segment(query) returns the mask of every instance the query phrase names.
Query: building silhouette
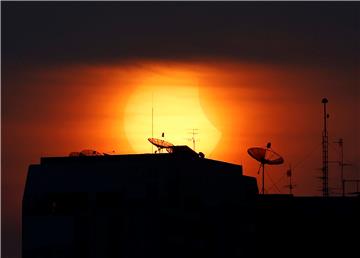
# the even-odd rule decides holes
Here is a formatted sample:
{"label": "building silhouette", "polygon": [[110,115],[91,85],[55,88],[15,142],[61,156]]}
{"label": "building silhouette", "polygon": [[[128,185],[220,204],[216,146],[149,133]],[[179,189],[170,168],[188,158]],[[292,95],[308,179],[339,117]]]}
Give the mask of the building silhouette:
{"label": "building silhouette", "polygon": [[243,175],[242,166],[204,158],[185,146],[175,146],[173,153],[153,154],[93,156],[52,157],[42,158],[40,164],[30,165],[23,198],[22,231],[22,246],[23,258],[80,257],[98,258],[109,257],[259,257],[272,255],[283,257],[291,257],[295,255],[325,255],[340,252],[346,255],[358,250],[354,246],[359,238],[359,198],[336,198],[296,197],[289,195],[259,195],[256,179]]}

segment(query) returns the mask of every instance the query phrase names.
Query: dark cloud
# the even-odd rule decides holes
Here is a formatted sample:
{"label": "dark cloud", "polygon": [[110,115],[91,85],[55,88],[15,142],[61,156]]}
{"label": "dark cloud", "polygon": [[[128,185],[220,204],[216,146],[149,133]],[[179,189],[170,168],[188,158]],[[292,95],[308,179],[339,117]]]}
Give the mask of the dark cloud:
{"label": "dark cloud", "polygon": [[29,3],[23,2],[2,2],[2,52],[5,65],[22,63],[31,64],[85,63],[104,63],[137,58],[177,59],[216,58],[231,58],[235,60],[292,64],[341,65],[347,66],[356,64],[359,59],[359,34],[360,23],[359,19],[360,5],[356,3],[325,2],[309,3],[297,3],[229,2],[225,3],[215,2],[160,2],[154,3],[140,2],[109,2],[105,3],[95,2],[46,2]]}

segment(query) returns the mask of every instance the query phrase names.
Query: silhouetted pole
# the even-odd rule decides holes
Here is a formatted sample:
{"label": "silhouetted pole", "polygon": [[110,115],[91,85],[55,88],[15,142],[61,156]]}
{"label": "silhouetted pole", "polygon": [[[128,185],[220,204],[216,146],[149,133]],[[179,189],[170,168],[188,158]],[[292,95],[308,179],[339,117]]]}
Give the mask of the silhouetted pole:
{"label": "silhouetted pole", "polygon": [[[344,180],[344,175],[343,170],[344,166],[343,157],[343,140],[341,139],[339,139],[339,144],[341,147],[341,182],[345,181]],[[344,186],[342,189],[342,196],[344,196],[345,195]]]}
{"label": "silhouetted pole", "polygon": [[262,164],[262,193],[264,196],[265,192],[265,187],[264,186],[265,182],[264,177],[265,179],[264,170],[264,164]]}
{"label": "silhouetted pole", "polygon": [[192,134],[192,137],[188,139],[188,140],[192,141],[193,145],[193,150],[196,151],[195,148],[195,144],[197,140],[195,139],[195,135],[199,134],[198,133],[197,131],[200,129],[194,128],[192,129],[191,130],[190,134]]}
{"label": "silhouetted pole", "polygon": [[[154,110],[153,103],[154,97],[152,93],[152,139],[154,136],[154,128],[153,124]],[[153,149],[153,144],[151,145],[152,149],[152,154],[154,152]]]}
{"label": "silhouetted pole", "polygon": [[329,196],[328,183],[328,139],[327,124],[327,120],[329,116],[326,111],[326,104],[328,103],[328,99],[323,97],[322,101],[324,109],[324,126],[322,136],[322,144],[323,154],[322,152],[323,165],[322,169],[323,175],[322,174],[323,184],[322,191],[324,197],[328,197]]}
{"label": "silhouetted pole", "polygon": [[337,143],[338,143],[340,148],[340,163],[339,161],[341,168],[341,176],[342,192],[342,196],[345,196],[344,178],[343,170],[344,166],[343,157],[343,139],[340,138],[338,142],[334,142]]}
{"label": "silhouetted pole", "polygon": [[289,178],[289,186],[288,184],[289,188],[289,194],[292,195],[292,191],[293,187],[292,182],[292,173],[291,164],[289,168],[287,171],[287,173],[286,173]]}
{"label": "silhouetted pole", "polygon": [[265,176],[264,171],[265,161],[266,151],[271,148],[271,142],[268,142],[266,146],[265,154],[264,158],[264,162],[262,164],[262,193],[264,196],[265,192],[265,186],[264,188],[265,180]]}

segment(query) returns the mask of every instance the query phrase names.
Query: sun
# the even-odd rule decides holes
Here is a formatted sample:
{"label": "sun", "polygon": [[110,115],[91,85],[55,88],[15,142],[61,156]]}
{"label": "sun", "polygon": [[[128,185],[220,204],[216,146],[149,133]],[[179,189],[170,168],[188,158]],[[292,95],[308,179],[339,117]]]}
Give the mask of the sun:
{"label": "sun", "polygon": [[[176,145],[187,145],[198,152],[201,151],[209,157],[220,139],[221,134],[213,124],[207,118],[200,104],[199,95],[199,90],[196,79],[194,76],[184,72],[172,71],[168,71],[146,77],[139,86],[138,85],[129,98],[125,109],[124,118],[124,130],[127,138],[131,146],[136,153],[148,153],[154,150],[147,139],[150,137],[160,138],[170,142]],[[192,133],[194,130],[197,133],[194,138]],[[193,138],[195,139],[195,147],[194,144]],[[161,136],[164,132],[164,137]]]}

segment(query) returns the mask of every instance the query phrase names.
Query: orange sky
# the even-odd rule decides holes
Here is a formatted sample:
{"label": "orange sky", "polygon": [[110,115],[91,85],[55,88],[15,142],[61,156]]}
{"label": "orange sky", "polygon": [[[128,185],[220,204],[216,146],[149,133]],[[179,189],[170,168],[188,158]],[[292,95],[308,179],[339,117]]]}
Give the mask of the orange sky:
{"label": "orange sky", "polygon": [[[345,75],[333,74],[329,71],[322,71],[303,68],[297,69],[284,67],[234,63],[224,60],[216,63],[204,62],[168,62],[140,60],[126,64],[107,66],[81,66],[59,67],[51,69],[34,69],[29,71],[20,78],[12,78],[4,91],[5,95],[4,102],[6,109],[3,118],[4,148],[10,159],[4,158],[4,165],[11,170],[16,169],[11,173],[12,182],[22,189],[28,164],[38,162],[41,156],[51,156],[66,155],[70,152],[88,148],[92,148],[103,152],[132,153],[137,151],[132,148],[131,140],[126,134],[126,109],[130,99],[148,86],[158,84],[167,88],[166,94],[180,95],[180,88],[192,87],[198,90],[198,100],[199,106],[205,117],[219,132],[220,138],[214,150],[210,153],[205,153],[208,157],[243,164],[245,174],[256,176],[257,164],[246,153],[247,148],[254,146],[262,146],[271,141],[275,150],[283,155],[286,161],[283,166],[268,168],[275,181],[283,175],[290,164],[294,166],[308,155],[313,154],[303,166],[294,169],[294,179],[298,184],[295,194],[316,194],[318,183],[315,178],[318,172],[314,169],[321,167],[321,148],[322,112],[321,99],[325,92],[330,101],[329,106],[330,117],[329,128],[331,140],[344,137],[346,160],[357,163],[358,143],[356,114],[358,96],[356,92],[346,91],[344,83],[354,83]],[[156,102],[156,98],[161,99],[161,89],[155,94],[155,137],[167,128],[157,128],[157,114],[167,108]],[[206,128],[199,131],[198,152],[207,148]],[[148,122],[148,134],[143,136],[145,149],[150,151],[150,145],[145,139],[150,136],[151,128]],[[137,108],[150,118],[150,108],[145,105]],[[185,139],[191,136],[184,130],[181,144],[193,145]],[[287,181],[281,181],[278,186],[285,192],[282,187]],[[190,110],[181,110],[185,114],[191,114]],[[15,156],[24,162],[15,162]],[[188,124],[189,129],[198,125]],[[332,176],[339,169],[334,167]],[[334,156],[338,147],[334,146]],[[174,135],[165,135],[171,139]]]}

